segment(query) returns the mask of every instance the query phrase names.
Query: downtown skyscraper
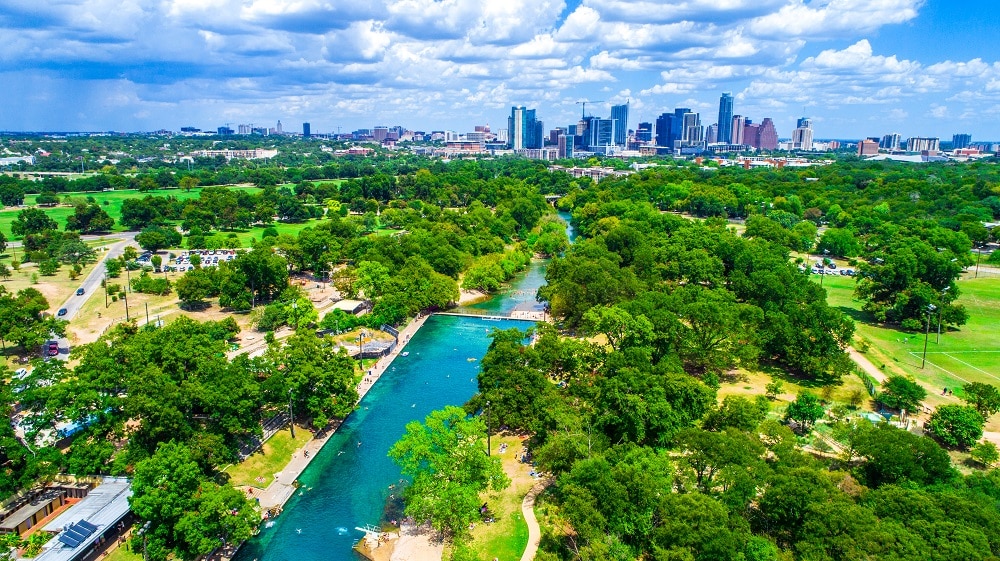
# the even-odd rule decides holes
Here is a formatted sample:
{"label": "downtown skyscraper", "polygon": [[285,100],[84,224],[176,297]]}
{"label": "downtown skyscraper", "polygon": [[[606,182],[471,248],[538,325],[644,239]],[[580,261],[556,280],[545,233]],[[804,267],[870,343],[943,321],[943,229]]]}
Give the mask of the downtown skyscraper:
{"label": "downtown skyscraper", "polygon": [[733,100],[733,95],[729,92],[724,92],[720,99],[718,122],[718,131],[717,142],[728,144],[732,142],[733,132],[733,113],[734,109]]}
{"label": "downtown skyscraper", "polygon": [[620,105],[611,106],[611,120],[613,123],[613,141],[616,146],[622,147],[627,144],[628,132],[628,117],[629,107],[627,103]]}
{"label": "downtown skyscraper", "polygon": [[544,140],[543,122],[536,119],[536,113],[534,109],[527,109],[523,107],[512,107],[510,116],[508,120],[508,144],[513,150],[541,148]]}

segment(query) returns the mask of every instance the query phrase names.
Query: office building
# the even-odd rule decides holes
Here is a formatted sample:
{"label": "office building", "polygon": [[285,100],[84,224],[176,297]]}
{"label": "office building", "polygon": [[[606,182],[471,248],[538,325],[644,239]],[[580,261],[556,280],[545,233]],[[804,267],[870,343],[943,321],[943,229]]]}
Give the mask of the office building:
{"label": "office building", "polygon": [[972,138],[970,134],[954,134],[952,141],[952,149],[962,149],[970,147],[972,142]]}
{"label": "office building", "polygon": [[627,142],[628,120],[628,113],[629,107],[627,103],[622,105],[616,105],[611,107],[611,120],[613,123],[613,139],[614,145],[622,147],[626,146]]}
{"label": "office building", "polygon": [[557,157],[561,159],[573,158],[573,137],[565,134],[560,134],[557,139]]}
{"label": "office building", "polygon": [[760,127],[758,132],[759,138],[756,148],[760,150],[772,151],[778,149],[778,135],[774,126],[773,120],[770,118],[764,118],[760,124]]}
{"label": "office building", "polygon": [[891,133],[883,136],[879,144],[880,148],[889,151],[898,151],[901,147],[901,135],[898,133]]}
{"label": "office building", "polygon": [[566,130],[562,127],[557,127],[551,130],[548,137],[548,144],[557,145],[559,136],[566,134]]}
{"label": "office building", "polygon": [[734,106],[733,105],[733,97],[730,92],[726,92],[721,95],[719,110],[718,123],[717,142],[727,143],[731,143],[732,139],[732,123]]}
{"label": "office building", "polygon": [[755,149],[759,149],[760,139],[760,124],[754,123],[751,120],[747,119],[743,129],[743,141],[742,143]]}
{"label": "office building", "polygon": [[283,129],[282,124],[280,120],[278,120],[276,126],[275,130],[278,135],[283,134]]}
{"label": "office building", "polygon": [[672,113],[664,113],[656,120],[656,145],[673,151],[681,148],[702,147],[704,143],[704,130],[700,122],[700,114],[692,112],[689,108],[678,108]]}
{"label": "office building", "polygon": [[224,127],[218,127],[217,129],[217,133],[219,136],[223,136],[230,135],[234,134],[234,130],[231,128],[227,126],[222,126]]}
{"label": "office building", "polygon": [[588,121],[588,138],[587,145],[591,151],[607,151],[607,148],[614,145],[615,135],[615,119],[604,119],[596,117],[590,117]]}
{"label": "office building", "polygon": [[912,137],[907,140],[907,152],[921,152],[925,151],[936,152],[940,150],[940,143],[939,138],[933,137]]}
{"label": "office building", "polygon": [[534,109],[529,110],[523,107],[511,107],[511,115],[508,119],[508,146],[513,150],[528,149],[536,149],[542,147],[544,135],[542,122],[536,119],[536,113]]}
{"label": "office building", "polygon": [[640,122],[635,133],[635,141],[642,143],[647,143],[652,141],[653,128],[652,123],[646,122]]}
{"label": "office building", "polygon": [[730,143],[736,145],[746,144],[744,141],[744,128],[747,122],[746,118],[740,115],[735,115],[732,119]]}
{"label": "office building", "polygon": [[691,112],[686,112],[681,117],[681,122],[682,126],[680,142],[680,147],[689,147],[702,146],[704,142],[704,130],[700,122],[700,114]]}
{"label": "office building", "polygon": [[306,138],[310,138],[311,136],[311,127],[310,123],[306,122],[304,122],[302,126],[303,126],[303,137]]}
{"label": "office building", "polygon": [[811,119],[803,117],[797,120],[797,127],[792,134],[792,148],[796,150],[813,150],[813,131],[811,127]]}
{"label": "office building", "polygon": [[858,155],[862,157],[867,156],[873,156],[879,154],[879,142],[872,139],[865,139],[858,143]]}
{"label": "office building", "polygon": [[714,123],[706,128],[705,136],[705,140],[706,144],[713,144],[718,142],[718,124]]}

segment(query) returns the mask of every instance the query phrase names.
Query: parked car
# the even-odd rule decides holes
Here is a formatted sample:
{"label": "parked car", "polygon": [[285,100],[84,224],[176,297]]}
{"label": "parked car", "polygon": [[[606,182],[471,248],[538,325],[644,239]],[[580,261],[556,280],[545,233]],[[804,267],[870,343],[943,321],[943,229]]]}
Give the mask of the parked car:
{"label": "parked car", "polygon": [[85,289],[82,287],[81,287],[77,289],[76,294],[77,295],[84,295],[85,293]]}
{"label": "parked car", "polygon": [[47,351],[49,356],[55,356],[59,354],[59,349],[58,342],[54,341],[50,341],[48,345]]}
{"label": "parked car", "polygon": [[65,308],[60,308],[57,313],[57,316],[62,317],[60,316],[65,316],[68,312],[69,311]]}

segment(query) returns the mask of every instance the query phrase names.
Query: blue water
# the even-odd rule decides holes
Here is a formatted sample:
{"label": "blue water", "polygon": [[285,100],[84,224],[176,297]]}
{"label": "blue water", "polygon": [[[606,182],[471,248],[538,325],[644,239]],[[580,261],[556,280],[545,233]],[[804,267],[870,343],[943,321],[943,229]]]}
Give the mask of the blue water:
{"label": "blue water", "polygon": [[259,560],[264,561],[357,560],[362,558],[352,550],[353,543],[364,535],[354,527],[381,523],[389,495],[399,493],[388,486],[399,483],[400,471],[387,455],[388,449],[403,435],[406,422],[423,419],[430,412],[448,405],[461,405],[475,393],[479,362],[489,346],[489,332],[496,328],[528,328],[532,323],[512,320],[491,321],[475,318],[448,316],[431,316],[407,345],[408,357],[398,357],[318,454],[299,479],[302,486],[273,524],[243,546],[235,559],[239,561]]}

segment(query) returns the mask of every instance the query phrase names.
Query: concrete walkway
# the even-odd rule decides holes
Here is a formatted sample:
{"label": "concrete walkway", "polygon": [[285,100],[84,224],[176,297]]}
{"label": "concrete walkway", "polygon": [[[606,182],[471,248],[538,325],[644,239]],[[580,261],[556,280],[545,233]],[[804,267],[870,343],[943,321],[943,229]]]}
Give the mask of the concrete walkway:
{"label": "concrete walkway", "polygon": [[[272,482],[263,490],[251,488],[254,497],[258,499],[262,510],[266,511],[273,508],[283,506],[296,490],[295,482],[340,425],[340,421],[335,421],[320,434],[312,439],[301,448],[295,451],[291,459],[281,472],[276,473]],[[426,321],[427,316],[421,316],[410,322],[399,334],[399,342],[393,352],[377,361],[370,369],[370,374],[365,375],[357,387],[359,400],[365,396],[404,348],[412,336]]]}
{"label": "concrete walkway", "polygon": [[540,543],[541,534],[539,525],[533,510],[536,498],[546,487],[552,483],[553,479],[545,479],[537,482],[529,491],[525,496],[522,502],[521,511],[529,530],[528,541],[525,550],[522,555],[521,561],[533,561]]}

